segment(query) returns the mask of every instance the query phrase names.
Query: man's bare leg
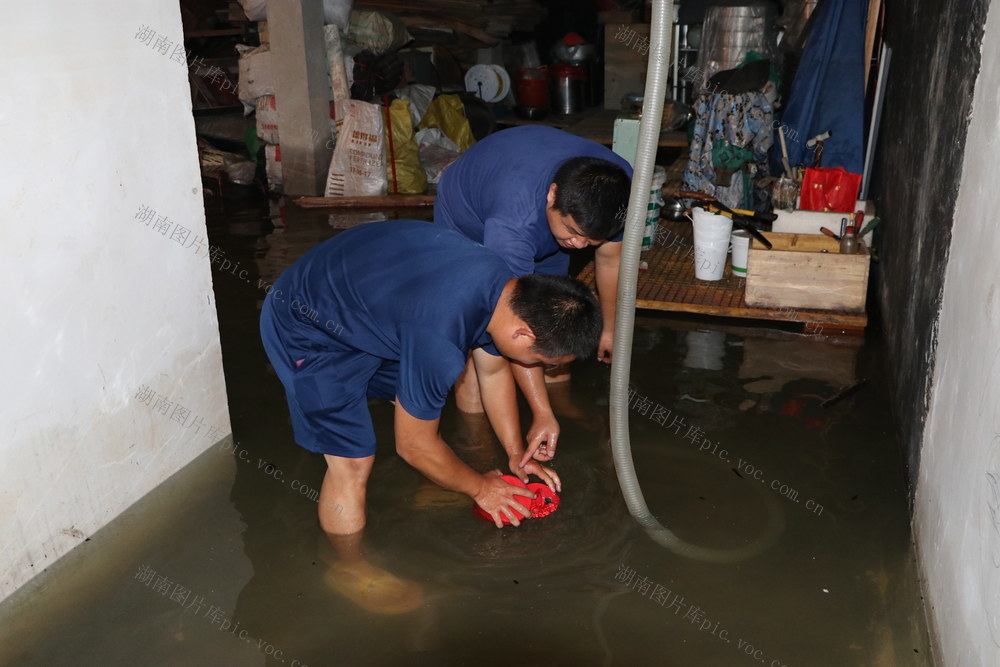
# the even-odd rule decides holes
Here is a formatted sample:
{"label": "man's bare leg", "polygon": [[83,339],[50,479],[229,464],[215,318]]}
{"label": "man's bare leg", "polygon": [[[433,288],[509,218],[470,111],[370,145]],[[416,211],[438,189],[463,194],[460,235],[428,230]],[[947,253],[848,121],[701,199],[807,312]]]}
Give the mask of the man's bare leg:
{"label": "man's bare leg", "polygon": [[375,456],[355,459],[325,455],[328,468],[319,497],[319,520],[336,557],[324,578],[329,586],[362,607],[374,613],[390,614],[403,613],[414,610],[423,604],[421,588],[412,582],[402,580],[368,562],[364,557],[362,547],[363,530],[366,520],[365,502],[367,483]]}
{"label": "man's bare leg", "polygon": [[324,455],[328,468],[322,484],[319,500],[319,518],[321,527],[325,532],[337,535],[345,535],[359,532],[364,528],[366,519],[365,506],[367,483],[374,461],[374,455],[362,458],[348,458],[329,455]]}
{"label": "man's bare leg", "polygon": [[484,409],[482,403],[477,375],[475,367],[470,356],[467,361],[464,371],[456,383],[455,390],[456,405],[460,411],[468,413],[483,413]]}

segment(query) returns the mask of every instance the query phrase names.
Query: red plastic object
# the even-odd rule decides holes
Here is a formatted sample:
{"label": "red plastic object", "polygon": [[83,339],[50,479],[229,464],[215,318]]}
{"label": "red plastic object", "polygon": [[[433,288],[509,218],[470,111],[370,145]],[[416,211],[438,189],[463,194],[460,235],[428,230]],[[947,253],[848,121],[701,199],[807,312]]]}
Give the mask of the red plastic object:
{"label": "red plastic object", "polygon": [[800,200],[801,208],[805,210],[844,212],[849,213],[854,211],[859,189],[863,175],[850,173],[840,167],[832,168],[806,168],[802,185]]}
{"label": "red plastic object", "polygon": [[[535,482],[526,485],[513,475],[502,475],[501,479],[512,485],[527,489],[535,493],[535,499],[531,500],[526,496],[514,496],[517,500],[530,510],[531,518],[540,518],[548,515],[555,511],[559,504],[559,496],[543,483]],[[493,518],[476,504],[473,509],[477,516],[489,522],[493,523]],[[511,523],[506,516],[501,515],[501,519],[504,525]],[[524,518],[520,513],[514,512],[519,520]]]}
{"label": "red plastic object", "polygon": [[545,69],[536,68],[534,69],[522,69],[516,85],[517,101],[524,107],[548,108],[548,90],[549,86],[548,75]]}
{"label": "red plastic object", "polygon": [[542,518],[554,512],[558,507],[560,500],[559,496],[545,484],[540,482],[527,483],[527,488],[536,494],[536,498],[530,502],[529,508],[531,512],[531,518]]}

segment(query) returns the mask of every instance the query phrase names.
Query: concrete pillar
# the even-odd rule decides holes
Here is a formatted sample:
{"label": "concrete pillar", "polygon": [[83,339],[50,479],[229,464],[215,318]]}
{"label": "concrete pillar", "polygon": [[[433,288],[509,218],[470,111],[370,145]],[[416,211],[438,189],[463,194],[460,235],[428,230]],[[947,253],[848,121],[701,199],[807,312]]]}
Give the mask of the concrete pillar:
{"label": "concrete pillar", "polygon": [[268,3],[268,18],[277,109],[279,116],[282,167],[285,193],[299,195],[323,195],[332,149],[331,135],[329,127],[329,106],[330,92],[323,32],[324,18],[322,0],[282,0]]}

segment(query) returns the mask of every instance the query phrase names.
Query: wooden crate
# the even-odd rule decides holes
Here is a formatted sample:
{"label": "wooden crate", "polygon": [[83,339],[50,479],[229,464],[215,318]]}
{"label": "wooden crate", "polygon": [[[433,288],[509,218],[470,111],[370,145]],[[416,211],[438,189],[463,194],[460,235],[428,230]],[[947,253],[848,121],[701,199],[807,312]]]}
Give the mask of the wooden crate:
{"label": "wooden crate", "polygon": [[829,310],[848,312],[864,312],[866,299],[870,257],[867,248],[860,241],[858,255],[843,255],[839,253],[839,243],[834,239],[821,235],[804,234],[764,233],[774,247],[770,251],[754,240],[749,251],[745,299],[747,305],[765,308]]}

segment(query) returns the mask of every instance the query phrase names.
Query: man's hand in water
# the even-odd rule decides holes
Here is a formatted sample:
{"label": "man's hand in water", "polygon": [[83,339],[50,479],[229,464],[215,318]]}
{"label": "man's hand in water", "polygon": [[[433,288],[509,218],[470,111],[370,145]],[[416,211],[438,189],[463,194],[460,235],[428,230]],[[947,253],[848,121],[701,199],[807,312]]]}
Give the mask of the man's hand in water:
{"label": "man's hand in water", "polygon": [[560,430],[560,426],[550,409],[547,414],[535,417],[526,437],[528,446],[519,464],[525,464],[532,458],[539,461],[549,461],[555,456]]}
{"label": "man's hand in water", "polygon": [[520,465],[520,457],[515,456],[510,458],[509,465],[511,472],[523,482],[528,483],[529,479],[529,475],[535,475],[554,492],[561,492],[561,481],[555,470],[544,466],[533,460],[529,460],[524,466]]}
{"label": "man's hand in water", "polygon": [[532,491],[509,483],[500,477],[501,472],[496,469],[481,475],[483,482],[478,492],[472,496],[476,503],[491,516],[497,528],[503,528],[502,516],[506,516],[512,525],[519,526],[520,522],[515,513],[519,513],[522,517],[531,517],[531,511],[515,498],[516,495],[534,499],[535,495]]}
{"label": "man's hand in water", "polygon": [[613,331],[608,329],[604,329],[599,342],[597,359],[604,363],[610,364],[612,360],[612,354],[614,342],[613,337]]}

